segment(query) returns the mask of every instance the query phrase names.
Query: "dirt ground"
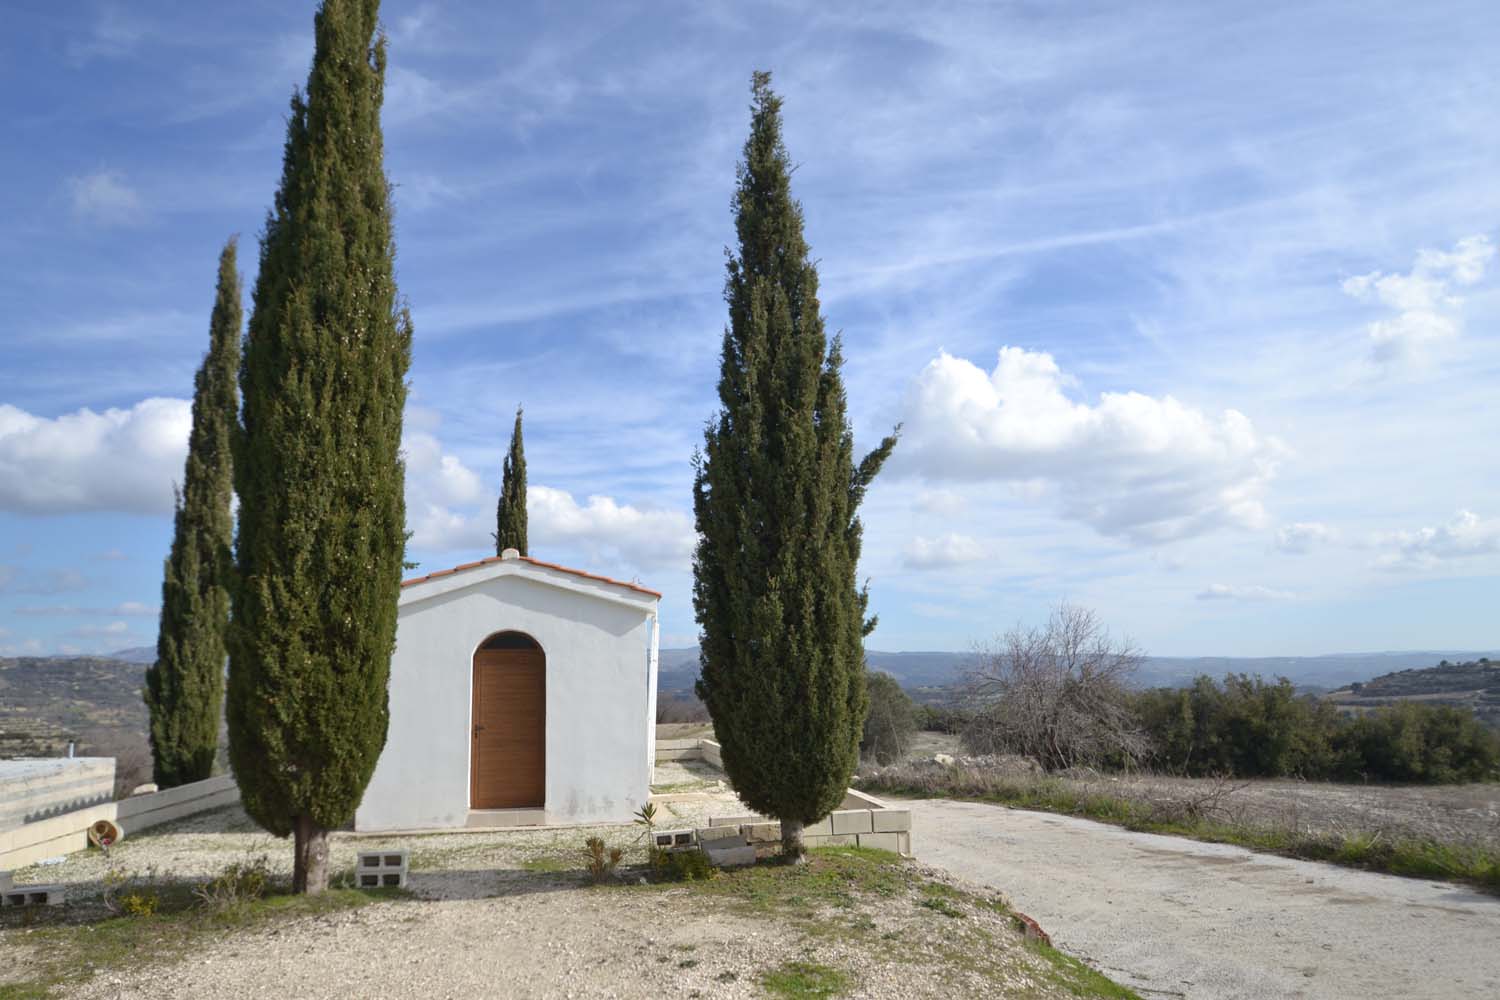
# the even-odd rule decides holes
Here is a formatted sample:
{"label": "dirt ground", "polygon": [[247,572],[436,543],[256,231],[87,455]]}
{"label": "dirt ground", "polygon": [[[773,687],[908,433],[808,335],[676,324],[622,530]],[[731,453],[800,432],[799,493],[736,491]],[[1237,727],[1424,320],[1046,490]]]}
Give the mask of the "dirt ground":
{"label": "dirt ground", "polygon": [[[291,998],[612,997],[624,998],[761,996],[765,975],[808,962],[846,977],[839,995],[876,998],[980,996],[1057,997],[1098,995],[1068,987],[1049,959],[1027,946],[993,890],[974,893],[944,872],[892,859],[897,875],[873,893],[858,884],[815,898],[768,899],[764,886],[733,891],[736,879],[773,878],[781,869],[728,872],[713,883],[646,885],[634,876],[600,888],[586,884],[581,843],[591,833],[627,850],[626,866],[645,860],[638,828],[620,826],[481,831],[396,837],[335,833],[330,853],[335,885],[348,883],[356,849],[410,848],[410,897],[211,934],[184,956],[121,955],[61,995],[97,1000],[209,1000],[272,995]],[[70,855],[64,863],[17,872],[19,882],[59,881],[70,888],[66,931],[87,935],[105,914],[98,896],[110,870],[132,875],[134,885],[200,884],[232,863],[264,855],[279,878],[289,874],[291,844],[265,835],[237,807],[207,813],[122,841],[107,859],[96,850]],[[715,769],[689,760],[659,766],[655,783],[674,790],[655,799],[661,828],[703,825],[709,816],[744,812]],[[46,956],[31,946],[31,928],[11,920],[0,925],[0,987],[43,977]]]}
{"label": "dirt ground", "polygon": [[1237,847],[1129,831],[1081,819],[970,802],[917,800],[906,802],[913,810],[913,845],[918,857],[972,881],[1002,886],[1016,905],[1038,920],[1059,945],[1146,996],[1259,1000],[1270,996],[1349,1000],[1387,997],[1463,1000],[1500,997],[1500,898],[1451,884],[1370,873],[1251,852]]}

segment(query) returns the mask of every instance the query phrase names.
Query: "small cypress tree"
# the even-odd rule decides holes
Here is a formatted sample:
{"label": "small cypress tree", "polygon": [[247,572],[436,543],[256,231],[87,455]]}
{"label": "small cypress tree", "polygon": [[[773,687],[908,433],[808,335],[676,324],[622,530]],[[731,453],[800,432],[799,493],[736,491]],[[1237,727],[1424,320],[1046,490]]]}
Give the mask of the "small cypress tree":
{"label": "small cypress tree", "polygon": [[504,461],[502,487],[497,506],[497,530],[493,535],[497,555],[509,548],[516,548],[523,556],[528,555],[526,493],[526,467],[522,435],[522,409],[518,406],[509,450]]}
{"label": "small cypress tree", "polygon": [[856,465],[841,375],[840,342],[827,343],[817,297],[817,274],[804,240],[801,206],[790,196],[790,163],[781,136],[780,99],[771,91],[769,73],[753,76],[752,120],[734,204],[739,250],[728,261],[725,295],[729,308],[718,390],[722,409],[706,431],[705,449],[695,458],[694,511],[700,539],[694,558],[694,607],[702,630],[698,690],[714,721],[726,770],[739,796],[753,809],[782,820],[783,854],[793,863],[803,859],[801,831],[839,805],[856,762],[867,704],[863,638],[875,624],[865,620],[867,595],[855,581],[862,531],[856,513],[866,489],[896,443],[893,435]]}
{"label": "small cypress tree", "polygon": [[210,777],[217,750],[222,709],[232,561],[232,438],[237,408],[236,376],[242,320],[241,287],[237,270],[235,241],[231,238],[220,255],[215,303],[211,312],[209,349],[195,377],[191,429],[183,483],[176,496],[173,541],[164,567],[162,606],[155,664],[147,670],[143,695],[149,710],[154,780],[162,789]]}
{"label": "small cypress tree", "polygon": [[259,271],[240,377],[244,408],[234,475],[240,500],[228,708],[231,759],[247,812],[273,835],[295,835],[294,890],[319,893],[327,884],[327,833],[352,818],[384,745],[388,721],[387,687],[405,545],[404,471],[399,452],[411,343],[410,317],[397,301],[389,185],[383,169],[380,112],[386,58],[384,37],[377,34],[378,0],[323,0],[315,19],[315,51],[306,90],[292,98],[281,182],[261,240]]}

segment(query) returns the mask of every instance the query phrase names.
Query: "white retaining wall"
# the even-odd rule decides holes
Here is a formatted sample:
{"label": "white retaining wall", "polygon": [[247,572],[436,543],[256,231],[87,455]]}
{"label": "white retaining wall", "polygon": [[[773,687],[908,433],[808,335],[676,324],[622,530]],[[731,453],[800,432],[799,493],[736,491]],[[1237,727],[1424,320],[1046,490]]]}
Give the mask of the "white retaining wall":
{"label": "white retaining wall", "polygon": [[112,757],[24,759],[0,761],[0,830],[11,829],[110,801],[113,796],[115,761]]}
{"label": "white retaining wall", "polygon": [[88,848],[87,830],[99,819],[110,820],[120,827],[126,837],[164,822],[239,802],[239,791],[232,776],[224,775],[158,792],[139,795],[117,802],[105,802],[9,830],[0,831],[0,870],[16,870],[46,859]]}

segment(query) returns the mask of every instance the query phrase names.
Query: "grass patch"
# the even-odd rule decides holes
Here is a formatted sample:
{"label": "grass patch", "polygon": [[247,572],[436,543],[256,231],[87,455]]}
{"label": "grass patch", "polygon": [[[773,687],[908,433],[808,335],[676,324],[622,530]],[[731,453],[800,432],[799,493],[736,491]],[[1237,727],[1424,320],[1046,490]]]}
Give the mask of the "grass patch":
{"label": "grass patch", "polygon": [[555,855],[544,855],[525,859],[521,863],[521,867],[527,871],[537,873],[557,873],[581,870],[580,864],[571,859]]}
{"label": "grass patch", "polygon": [[1321,833],[1243,822],[1228,822],[1203,816],[1171,815],[1161,804],[1077,789],[1063,779],[1011,777],[951,766],[940,773],[890,771],[861,782],[861,788],[871,792],[920,797],[940,797],[987,802],[1090,819],[1141,832],[1175,835],[1207,842],[1231,844],[1253,850],[1389,874],[1461,882],[1500,894],[1500,851],[1478,845],[1449,843],[1427,838],[1381,836],[1362,833]]}
{"label": "grass patch", "polygon": [[1028,947],[1048,962],[1049,968],[1043,973],[1050,982],[1079,997],[1100,997],[1112,1000],[1140,1000],[1138,994],[1114,982],[1078,960],[1040,941],[1030,942]]}
{"label": "grass patch", "polygon": [[330,889],[316,896],[276,894],[239,904],[215,913],[189,903],[191,896],[187,891],[163,894],[163,908],[152,916],[114,917],[91,922],[71,923],[54,918],[22,931],[21,921],[8,919],[1,925],[8,934],[25,934],[17,941],[35,950],[40,966],[27,981],[0,984],[0,1000],[34,1000],[67,995],[73,987],[88,980],[94,973],[140,967],[153,962],[174,960],[233,932],[244,932],[279,922],[351,909],[379,901],[410,897],[404,890]]}
{"label": "grass patch", "polygon": [[786,963],[774,970],[763,973],[760,980],[762,987],[773,996],[793,999],[835,997],[848,991],[853,983],[848,975],[832,967],[813,962],[798,961]]}

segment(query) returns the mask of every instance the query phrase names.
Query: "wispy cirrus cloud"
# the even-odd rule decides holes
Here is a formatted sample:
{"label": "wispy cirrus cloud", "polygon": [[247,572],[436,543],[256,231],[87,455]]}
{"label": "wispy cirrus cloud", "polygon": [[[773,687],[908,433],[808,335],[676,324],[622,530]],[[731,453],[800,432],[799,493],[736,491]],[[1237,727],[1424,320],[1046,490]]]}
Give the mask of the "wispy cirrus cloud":
{"label": "wispy cirrus cloud", "polygon": [[104,226],[130,226],[143,221],[145,214],[141,197],[119,171],[99,170],[91,173],[71,178],[67,184],[74,216],[81,220]]}
{"label": "wispy cirrus cloud", "polygon": [[1282,601],[1296,599],[1296,594],[1290,591],[1271,588],[1261,585],[1235,585],[1220,583],[1212,583],[1198,592],[1196,598],[1201,601]]}

